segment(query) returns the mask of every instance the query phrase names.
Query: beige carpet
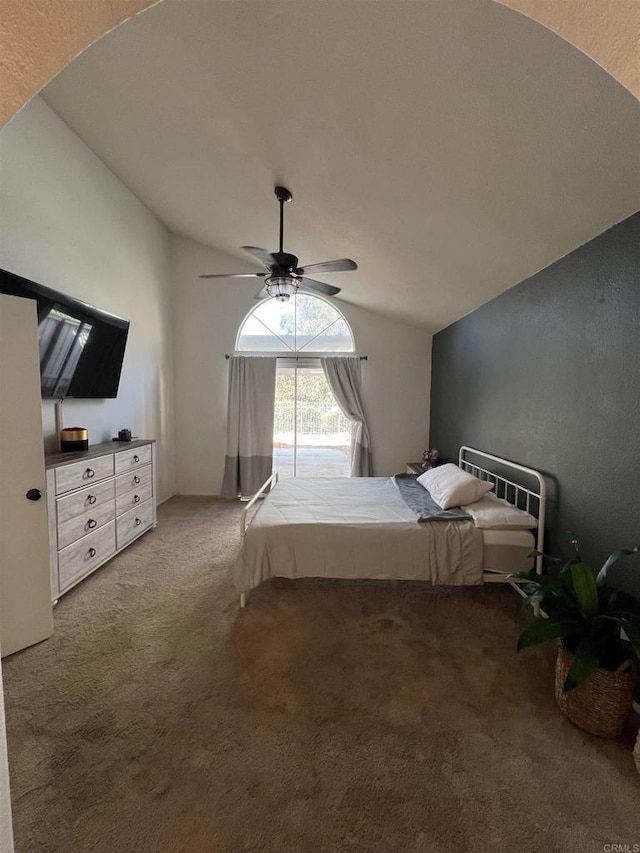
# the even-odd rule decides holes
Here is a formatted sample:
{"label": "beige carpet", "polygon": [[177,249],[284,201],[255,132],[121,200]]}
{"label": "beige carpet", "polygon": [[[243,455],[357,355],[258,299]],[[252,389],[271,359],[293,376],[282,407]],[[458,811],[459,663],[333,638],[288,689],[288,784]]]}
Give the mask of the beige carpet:
{"label": "beige carpet", "polygon": [[558,714],[552,696],[552,649],[515,653],[516,595],[506,588],[430,589],[419,585],[326,582],[271,582],[253,593],[247,610],[240,613],[227,571],[238,546],[238,506],[218,501],[182,498],[161,507],[159,527],[62,599],[55,613],[56,632],[52,640],[4,661],[17,853],[175,853],[379,851],[385,853],[492,851],[600,851],[609,843],[640,843],[640,784],[628,743],[598,740],[580,732]]}

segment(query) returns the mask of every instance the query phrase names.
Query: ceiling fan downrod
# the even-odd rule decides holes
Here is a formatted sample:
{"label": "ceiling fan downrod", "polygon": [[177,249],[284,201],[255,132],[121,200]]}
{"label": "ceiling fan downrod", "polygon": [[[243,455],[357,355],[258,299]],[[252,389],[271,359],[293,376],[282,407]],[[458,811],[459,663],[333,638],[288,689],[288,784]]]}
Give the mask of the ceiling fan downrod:
{"label": "ceiling fan downrod", "polygon": [[268,294],[280,301],[286,301],[297,292],[299,285],[299,278],[292,275],[293,267],[297,266],[298,259],[285,253],[283,249],[284,237],[284,204],[292,201],[292,193],[283,186],[276,186],[274,192],[279,203],[280,209],[279,251],[273,255],[278,265],[278,269],[271,267],[271,274],[265,278],[265,287]]}
{"label": "ceiling fan downrod", "polygon": [[284,204],[292,201],[292,195],[289,190],[281,186],[276,186],[274,190],[277,199],[280,205],[280,229],[279,252],[283,253],[284,221]]}

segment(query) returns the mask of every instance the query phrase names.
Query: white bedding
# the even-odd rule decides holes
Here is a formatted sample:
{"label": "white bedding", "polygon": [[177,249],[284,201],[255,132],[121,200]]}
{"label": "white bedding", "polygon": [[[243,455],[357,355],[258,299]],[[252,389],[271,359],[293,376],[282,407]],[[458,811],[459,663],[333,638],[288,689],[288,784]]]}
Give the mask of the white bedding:
{"label": "white bedding", "polygon": [[483,563],[485,570],[507,573],[529,571],[533,566],[533,560],[527,556],[536,547],[536,541],[533,532],[529,530],[491,529],[482,529],[483,545]]}
{"label": "white bedding", "polygon": [[472,585],[483,583],[483,535],[471,521],[436,521],[419,523],[389,478],[337,478],[311,479],[295,478],[281,481],[261,504],[248,528],[241,553],[233,571],[235,585],[240,592],[254,588],[270,577],[311,577],[427,580],[435,584]]}

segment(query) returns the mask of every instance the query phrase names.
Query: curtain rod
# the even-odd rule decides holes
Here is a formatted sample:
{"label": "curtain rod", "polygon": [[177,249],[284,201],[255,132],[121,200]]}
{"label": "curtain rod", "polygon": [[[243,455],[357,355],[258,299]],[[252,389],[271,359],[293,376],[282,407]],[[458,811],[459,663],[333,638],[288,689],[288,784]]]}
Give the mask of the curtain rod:
{"label": "curtain rod", "polygon": [[[300,360],[301,359],[311,359],[316,360],[325,356],[314,356],[304,355],[300,356],[293,354],[291,355],[279,355],[274,357],[279,358],[283,358]],[[340,358],[351,358],[355,357],[361,360],[368,360],[368,356],[349,356],[343,355],[341,356],[333,356]],[[229,359],[232,357],[239,357],[235,355],[231,356],[230,354],[225,353],[225,359]],[[259,357],[272,357],[270,356],[264,355]]]}

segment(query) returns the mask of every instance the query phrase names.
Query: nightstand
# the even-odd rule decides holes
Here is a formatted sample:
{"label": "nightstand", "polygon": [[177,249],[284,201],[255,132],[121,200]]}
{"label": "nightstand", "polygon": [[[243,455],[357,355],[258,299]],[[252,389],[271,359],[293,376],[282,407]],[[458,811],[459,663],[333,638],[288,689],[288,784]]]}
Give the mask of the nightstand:
{"label": "nightstand", "polygon": [[406,474],[421,474],[425,472],[426,468],[424,467],[422,462],[408,462],[406,465]]}

